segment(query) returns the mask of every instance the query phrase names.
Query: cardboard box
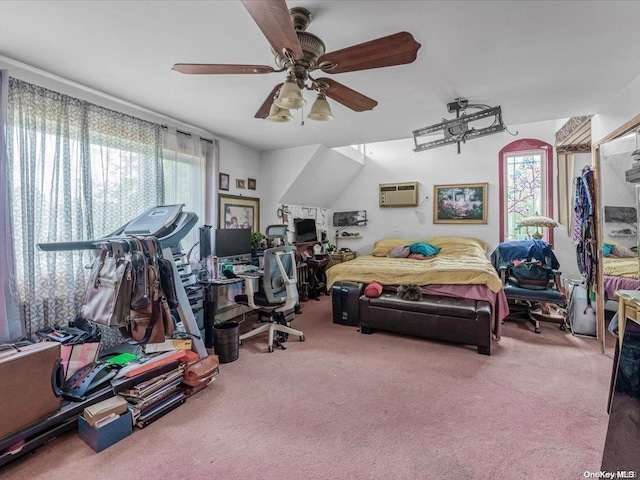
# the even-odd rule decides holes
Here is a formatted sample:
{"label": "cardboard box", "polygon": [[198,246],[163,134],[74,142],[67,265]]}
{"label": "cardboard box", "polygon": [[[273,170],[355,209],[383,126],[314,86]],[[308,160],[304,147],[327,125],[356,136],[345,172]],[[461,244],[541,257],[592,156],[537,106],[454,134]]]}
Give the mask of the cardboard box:
{"label": "cardboard box", "polygon": [[92,426],[81,416],[78,417],[78,430],[80,438],[91,447],[94,451],[99,452],[118,442],[132,433],[133,428],[131,412],[127,411],[118,418],[103,426],[96,428]]}
{"label": "cardboard box", "polygon": [[89,406],[84,409],[83,415],[84,419],[89,425],[93,427],[97,421],[113,413],[120,414],[127,412],[127,403],[125,399],[116,395],[116,396]]}
{"label": "cardboard box", "polygon": [[192,339],[170,339],[162,343],[152,343],[144,345],[145,353],[152,353],[172,351],[181,350],[191,350],[192,344]]}

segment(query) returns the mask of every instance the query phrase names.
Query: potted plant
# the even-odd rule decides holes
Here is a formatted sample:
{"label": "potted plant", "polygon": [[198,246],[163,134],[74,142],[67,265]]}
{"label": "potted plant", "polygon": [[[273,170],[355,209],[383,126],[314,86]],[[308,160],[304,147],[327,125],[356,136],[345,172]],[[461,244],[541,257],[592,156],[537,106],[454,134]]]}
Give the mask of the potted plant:
{"label": "potted plant", "polygon": [[260,232],[256,231],[251,233],[251,245],[252,249],[257,250],[261,248],[262,240],[264,239],[264,235]]}

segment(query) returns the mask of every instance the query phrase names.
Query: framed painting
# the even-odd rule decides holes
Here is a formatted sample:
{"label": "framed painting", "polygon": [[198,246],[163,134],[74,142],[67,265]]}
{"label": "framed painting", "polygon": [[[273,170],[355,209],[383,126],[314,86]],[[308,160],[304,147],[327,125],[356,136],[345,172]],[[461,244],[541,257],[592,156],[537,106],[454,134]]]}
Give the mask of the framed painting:
{"label": "framed painting", "polygon": [[487,224],[487,211],[488,183],[470,184],[434,185],[434,223],[467,224]]}
{"label": "framed painting", "polygon": [[256,190],[256,179],[248,178],[247,181],[247,188],[251,190]]}
{"label": "framed painting", "polygon": [[219,228],[223,229],[244,228],[249,228],[254,232],[259,232],[259,198],[220,194],[218,195],[219,204]]}
{"label": "framed painting", "polygon": [[245,189],[246,187],[246,180],[242,179],[236,179],[236,188],[241,189]]}
{"label": "framed painting", "polygon": [[229,189],[229,175],[224,173],[219,173],[219,189],[224,191],[228,191]]}

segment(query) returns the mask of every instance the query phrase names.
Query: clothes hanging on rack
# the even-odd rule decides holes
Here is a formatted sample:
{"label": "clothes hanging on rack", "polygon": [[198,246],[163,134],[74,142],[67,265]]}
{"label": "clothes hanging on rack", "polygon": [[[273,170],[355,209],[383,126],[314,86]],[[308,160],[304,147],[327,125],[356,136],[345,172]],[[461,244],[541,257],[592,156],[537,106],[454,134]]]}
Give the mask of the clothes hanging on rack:
{"label": "clothes hanging on rack", "polygon": [[[587,289],[592,293],[595,280],[595,276],[597,257],[597,247],[595,235],[594,202],[594,171],[589,165],[583,168],[580,176],[574,179],[575,190],[574,203],[574,211],[575,215],[573,229],[573,242],[576,247],[577,259],[578,266],[580,273],[584,276]],[[588,295],[588,302],[590,302],[591,295]]]}

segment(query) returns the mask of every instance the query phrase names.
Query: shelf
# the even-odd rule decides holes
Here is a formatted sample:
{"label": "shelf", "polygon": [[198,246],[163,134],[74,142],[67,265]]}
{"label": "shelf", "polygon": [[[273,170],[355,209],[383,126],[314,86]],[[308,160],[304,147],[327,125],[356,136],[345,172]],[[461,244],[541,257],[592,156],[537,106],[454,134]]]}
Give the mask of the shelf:
{"label": "shelf", "polygon": [[628,234],[610,233],[609,232],[608,236],[613,237],[634,237],[637,235],[634,233]]}
{"label": "shelf", "polygon": [[362,235],[358,234],[359,235],[353,235],[345,236],[339,235],[334,238],[336,238],[340,240],[347,239],[351,239],[362,238]]}

